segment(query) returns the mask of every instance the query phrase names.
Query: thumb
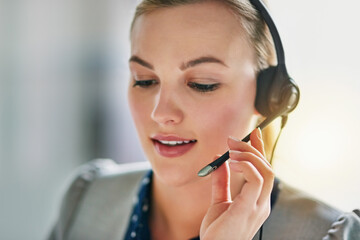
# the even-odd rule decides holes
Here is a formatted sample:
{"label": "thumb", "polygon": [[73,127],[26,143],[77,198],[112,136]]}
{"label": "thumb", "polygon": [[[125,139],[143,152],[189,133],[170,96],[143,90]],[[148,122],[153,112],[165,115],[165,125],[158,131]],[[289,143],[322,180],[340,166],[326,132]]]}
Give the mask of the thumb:
{"label": "thumb", "polygon": [[[222,202],[226,202],[231,201],[230,184],[230,172],[228,163],[227,161],[223,164],[215,171],[211,173],[212,185],[212,198],[211,205],[214,205]],[[221,156],[222,155],[216,155],[218,156],[214,158],[214,160],[217,158]]]}

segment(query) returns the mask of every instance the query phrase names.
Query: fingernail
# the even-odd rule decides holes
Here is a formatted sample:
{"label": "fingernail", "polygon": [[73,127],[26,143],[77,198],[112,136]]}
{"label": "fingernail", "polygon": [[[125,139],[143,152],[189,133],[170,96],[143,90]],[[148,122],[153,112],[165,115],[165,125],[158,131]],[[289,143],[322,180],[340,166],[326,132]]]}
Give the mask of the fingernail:
{"label": "fingernail", "polygon": [[235,164],[239,162],[236,160],[230,159],[228,160],[229,164],[234,164],[235,162]]}
{"label": "fingernail", "polygon": [[232,136],[229,136],[229,138],[237,142],[240,142],[240,140]]}
{"label": "fingernail", "polygon": [[240,151],[238,150],[229,150],[229,155],[240,153]]}
{"label": "fingernail", "polygon": [[258,126],[257,131],[256,133],[258,138],[262,139],[262,132],[260,128]]}
{"label": "fingernail", "polygon": [[229,157],[234,154],[235,151],[233,150],[229,150]]}
{"label": "fingernail", "polygon": [[241,152],[237,150],[229,150],[229,159],[231,159],[231,157],[235,158],[233,157],[238,157],[238,154],[242,153]]}

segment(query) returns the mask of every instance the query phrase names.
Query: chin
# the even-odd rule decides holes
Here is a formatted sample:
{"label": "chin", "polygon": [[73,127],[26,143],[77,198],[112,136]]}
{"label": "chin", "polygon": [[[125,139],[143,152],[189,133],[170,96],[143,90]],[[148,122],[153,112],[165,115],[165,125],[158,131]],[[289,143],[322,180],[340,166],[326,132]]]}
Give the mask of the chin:
{"label": "chin", "polygon": [[180,187],[195,183],[206,179],[198,178],[197,173],[200,168],[198,169],[194,166],[186,166],[183,164],[177,164],[171,163],[172,159],[170,159],[168,164],[161,163],[157,165],[156,163],[151,163],[154,173],[158,179],[162,182],[163,185],[165,185],[173,187]]}

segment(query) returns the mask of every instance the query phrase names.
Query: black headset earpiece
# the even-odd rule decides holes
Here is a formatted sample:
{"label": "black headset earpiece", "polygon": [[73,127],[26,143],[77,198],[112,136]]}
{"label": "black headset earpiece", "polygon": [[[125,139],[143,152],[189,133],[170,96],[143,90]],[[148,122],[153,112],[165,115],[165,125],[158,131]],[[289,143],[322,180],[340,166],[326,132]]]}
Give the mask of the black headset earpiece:
{"label": "black headset earpiece", "polygon": [[277,66],[271,66],[259,72],[257,78],[257,90],[255,104],[257,111],[262,115],[266,117],[276,118],[277,117],[286,115],[296,108],[300,95],[299,89],[296,83],[288,75],[285,64],[285,58],[282,43],[276,27],[266,7],[261,0],[250,0],[251,4],[256,8],[268,27],[272,37],[275,47],[277,59]]}
{"label": "black headset earpiece", "polygon": [[271,87],[272,87],[275,77],[275,75],[277,68],[273,66],[270,67],[259,72],[257,78],[257,82],[255,106],[257,110],[261,115],[265,116],[269,116],[272,112],[269,102],[270,97],[269,96]]}
{"label": "black headset earpiece", "polygon": [[286,115],[296,108],[299,100],[299,95],[300,91],[297,85],[287,74],[286,70],[282,70],[279,66],[271,66],[261,71],[260,71],[257,77],[257,90],[256,95],[255,106],[258,112],[262,115],[266,117],[270,116],[275,115],[279,116]]}

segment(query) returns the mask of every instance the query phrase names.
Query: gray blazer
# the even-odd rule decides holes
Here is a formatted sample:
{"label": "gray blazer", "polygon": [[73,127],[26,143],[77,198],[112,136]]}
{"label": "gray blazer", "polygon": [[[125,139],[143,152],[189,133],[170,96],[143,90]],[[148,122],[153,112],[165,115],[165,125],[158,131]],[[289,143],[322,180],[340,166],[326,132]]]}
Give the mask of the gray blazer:
{"label": "gray blazer", "polygon": [[[147,162],[141,162],[125,164],[118,164],[108,159],[101,159],[90,162],[79,168],[76,172],[75,179],[71,184],[63,200],[58,220],[51,232],[49,240],[119,240],[123,239],[128,223],[132,209],[133,202],[143,176],[151,167]],[[286,185],[282,184],[277,201],[269,217],[264,225],[263,234],[263,240],[311,240],[315,239],[332,240],[338,239],[351,240],[360,240],[360,219],[357,212],[344,213],[313,199],[305,194]],[[254,239],[259,239],[256,235]]]}

